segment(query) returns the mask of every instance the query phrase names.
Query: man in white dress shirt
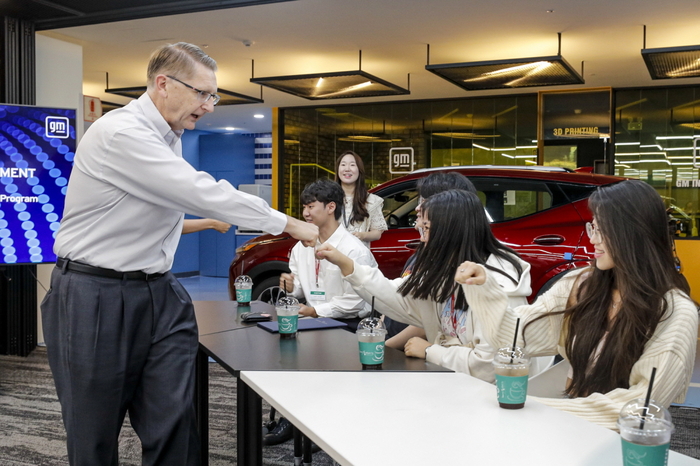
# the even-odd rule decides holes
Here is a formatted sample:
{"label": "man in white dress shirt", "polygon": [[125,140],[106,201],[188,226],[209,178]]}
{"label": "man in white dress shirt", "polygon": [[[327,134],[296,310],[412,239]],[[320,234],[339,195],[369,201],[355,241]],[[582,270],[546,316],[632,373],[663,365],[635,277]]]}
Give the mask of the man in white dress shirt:
{"label": "man in white dress shirt", "polygon": [[[280,286],[296,297],[305,297],[307,304],[300,307],[300,315],[314,317],[329,317],[345,321],[353,332],[360,320],[370,313],[370,304],[364,301],[343,278],[338,267],[329,262],[316,259],[313,249],[298,243],[291,251],[289,263],[291,274],[282,274],[280,278]],[[376,267],[377,263],[369,249],[356,237],[347,231],[340,222],[341,212],[344,200],[344,194],[340,185],[327,179],[322,179],[308,185],[302,193],[303,215],[306,221],[315,224],[319,229],[319,241],[331,245],[358,263]]]}
{"label": "man in white dress shirt", "polygon": [[49,359],[67,432],[68,458],[72,466],[116,465],[118,461],[117,440],[126,412],[143,445],[143,465],[199,465],[199,445],[194,412],[194,372],[198,344],[197,327],[190,297],[169,270],[183,227],[183,212],[278,234],[284,231],[312,246],[317,240],[317,228],[274,211],[262,199],[239,192],[226,181],[215,181],[210,175],[197,171],[182,158],[180,136],[218,103],[215,61],[193,44],[179,43],[158,48],[150,59],[147,75],[147,93],[123,108],[107,113],[89,128],[78,147],[66,197],[65,210],[54,248],[59,259],[52,274],[51,287],[41,307]]}

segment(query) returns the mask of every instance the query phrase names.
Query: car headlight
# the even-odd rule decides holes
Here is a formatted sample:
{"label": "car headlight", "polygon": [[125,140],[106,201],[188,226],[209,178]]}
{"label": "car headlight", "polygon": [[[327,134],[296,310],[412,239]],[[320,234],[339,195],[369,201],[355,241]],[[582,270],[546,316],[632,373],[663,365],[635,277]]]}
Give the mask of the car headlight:
{"label": "car headlight", "polygon": [[288,236],[286,237],[269,239],[265,240],[247,242],[242,245],[235,251],[237,255],[248,251],[253,248],[257,246],[285,240],[289,238]]}
{"label": "car headlight", "polygon": [[235,250],[235,253],[238,255],[249,250],[253,248],[259,244],[259,242],[254,242],[250,243],[246,243],[242,245]]}

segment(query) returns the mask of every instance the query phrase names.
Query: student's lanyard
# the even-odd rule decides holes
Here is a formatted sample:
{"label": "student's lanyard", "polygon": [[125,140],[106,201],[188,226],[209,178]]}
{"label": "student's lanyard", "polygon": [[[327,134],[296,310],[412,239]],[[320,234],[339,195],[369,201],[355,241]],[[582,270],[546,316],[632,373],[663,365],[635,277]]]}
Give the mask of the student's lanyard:
{"label": "student's lanyard", "polygon": [[450,299],[450,314],[454,332],[457,333],[458,328],[457,324],[458,326],[457,318],[455,310],[456,298],[456,293],[453,293]]}
{"label": "student's lanyard", "polygon": [[319,259],[315,259],[315,284],[317,289],[319,285],[320,261]]}

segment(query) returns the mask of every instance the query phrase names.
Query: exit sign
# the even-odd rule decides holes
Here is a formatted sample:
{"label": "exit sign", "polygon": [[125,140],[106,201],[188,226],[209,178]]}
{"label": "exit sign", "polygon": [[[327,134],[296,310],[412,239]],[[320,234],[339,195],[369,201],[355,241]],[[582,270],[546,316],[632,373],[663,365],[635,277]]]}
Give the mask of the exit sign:
{"label": "exit sign", "polygon": [[93,122],[102,116],[102,106],[101,101],[98,97],[84,96],[84,110],[83,114],[85,122]]}

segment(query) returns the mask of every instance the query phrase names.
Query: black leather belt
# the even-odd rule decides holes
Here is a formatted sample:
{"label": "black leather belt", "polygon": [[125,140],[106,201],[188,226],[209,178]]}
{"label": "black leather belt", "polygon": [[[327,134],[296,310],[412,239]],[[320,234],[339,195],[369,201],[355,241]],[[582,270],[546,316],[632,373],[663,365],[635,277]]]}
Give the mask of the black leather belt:
{"label": "black leather belt", "polygon": [[56,262],[56,266],[61,269],[86,274],[116,279],[137,280],[147,281],[157,279],[162,277],[165,273],[157,273],[149,274],[139,271],[122,272],[110,269],[92,266],[72,261],[62,258],[58,258]]}

